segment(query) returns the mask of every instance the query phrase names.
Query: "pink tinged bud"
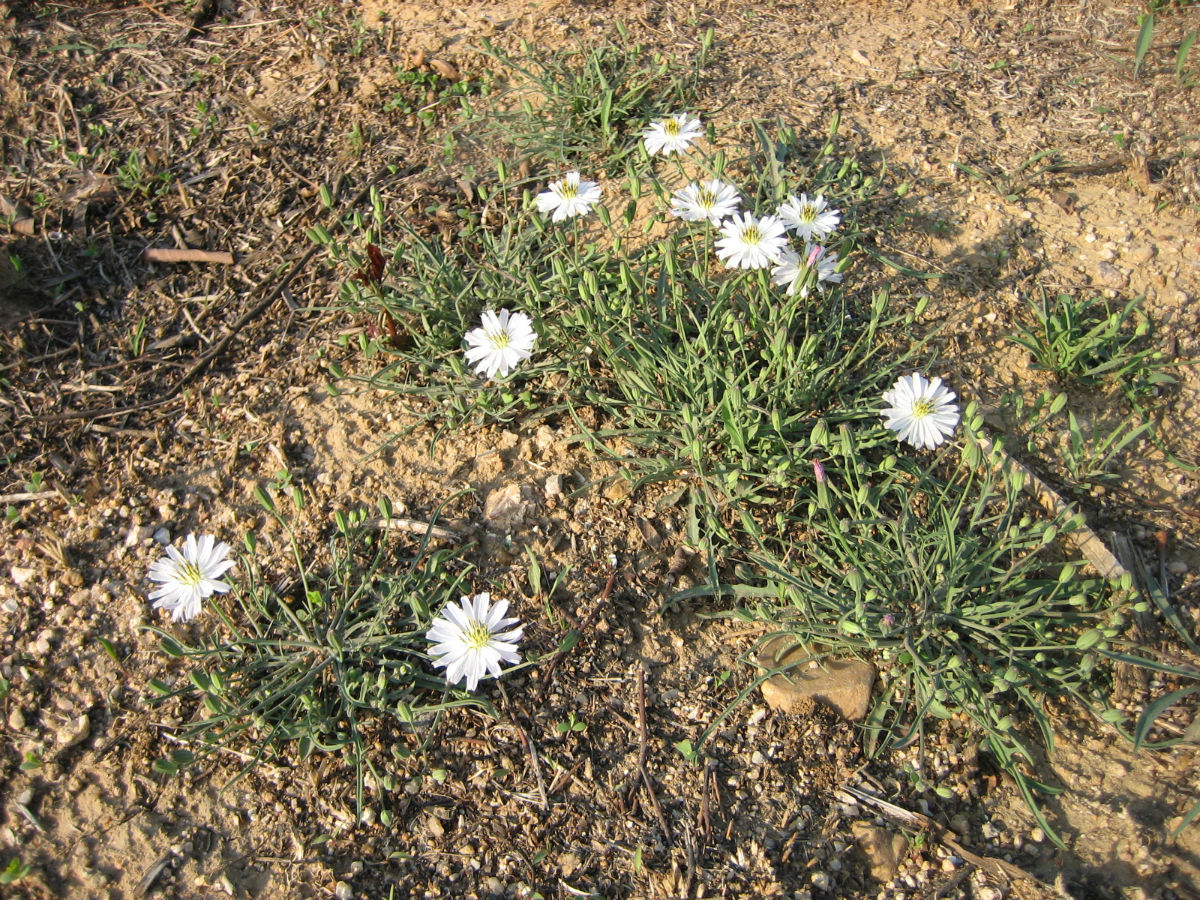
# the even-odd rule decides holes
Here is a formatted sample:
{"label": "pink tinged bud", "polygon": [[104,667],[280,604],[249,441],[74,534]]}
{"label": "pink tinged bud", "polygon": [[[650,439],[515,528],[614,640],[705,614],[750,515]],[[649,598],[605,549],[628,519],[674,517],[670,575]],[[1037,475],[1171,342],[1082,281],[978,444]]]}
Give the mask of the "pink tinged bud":
{"label": "pink tinged bud", "polygon": [[812,461],[814,475],[818,484],[824,484],[826,481],[826,477],[824,468],[822,464],[818,459],[814,458]]}
{"label": "pink tinged bud", "polygon": [[824,254],[825,250],[822,246],[814,246],[810,253],[806,264],[809,269],[813,268]]}

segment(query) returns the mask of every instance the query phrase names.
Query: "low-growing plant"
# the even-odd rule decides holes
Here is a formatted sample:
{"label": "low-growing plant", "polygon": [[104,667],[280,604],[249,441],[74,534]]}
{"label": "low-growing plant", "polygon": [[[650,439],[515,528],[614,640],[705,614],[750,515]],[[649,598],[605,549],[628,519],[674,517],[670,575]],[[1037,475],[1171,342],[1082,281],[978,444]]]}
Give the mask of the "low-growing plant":
{"label": "low-growing plant", "polygon": [[[425,635],[435,609],[458,598],[465,569],[450,570],[451,553],[422,546],[410,560],[394,560],[387,536],[362,508],[336,515],[326,563],[302,559],[295,536],[290,539],[297,567],[294,580],[274,581],[260,568],[256,536],[248,533],[241,562],[243,583],[231,590],[229,603],[212,603],[221,624],[191,642],[156,626],[162,651],[190,666],[181,684],[152,683],[158,702],[176,697],[199,704],[199,712],[178,733],[185,747],[156,762],[157,770],[172,773],[221,747],[250,752],[243,773],[258,762],[291,753],[303,759],[315,752],[344,753],[356,768],[358,804],[363,807],[364,772],[372,767],[363,731],[369,719],[387,715],[415,730],[427,725],[437,712],[463,704],[487,705],[482,700],[446,697],[445,682],[430,668]],[[290,525],[269,494],[259,491],[260,502],[291,533]],[[383,523],[390,519],[390,505],[380,502]]]}
{"label": "low-growing plant", "polygon": [[[1119,656],[1122,625],[1133,606],[1128,589],[1082,576],[1080,562],[1064,561],[1057,537],[1079,521],[1032,511],[1021,495],[1023,471],[985,440],[977,412],[968,407],[962,444],[954,436],[961,410],[942,379],[898,372],[923,357],[920,299],[894,301],[887,287],[847,289],[841,279],[865,245],[854,214],[878,183],[835,146],[836,121],[827,139],[806,144],[790,129],[753,126],[754,142],[743,156],[692,146],[704,129],[686,110],[686,93],[660,94],[671,69],[639,69],[632,51],[610,48],[526,65],[494,51],[495,58],[524,75],[529,96],[497,128],[517,149],[578,170],[553,174],[537,196],[500,163],[495,179],[478,184],[471,206],[394,217],[374,192],[369,212],[350,211],[346,237],[310,230],[346,276],[338,303],[370,324],[358,340],[365,354],[384,363],[362,380],[412,398],[443,426],[526,416],[573,423],[579,440],[618,463],[637,483],[672,482],[688,543],[707,557],[710,583],[675,596],[734,595],[741,602],[731,614],[767,624],[810,648],[814,658],[855,652],[883,663],[886,687],[867,725],[876,749],[920,740],[931,718],[957,716],[977,729],[1050,833],[1038,803],[1042,786],[1026,766],[1053,737],[1043,702],[1048,696],[1076,701],[1110,722],[1122,720],[1104,699],[1101,661]],[[1064,378],[1118,381],[1135,398],[1166,382],[1135,303],[1092,324],[1090,303],[1061,312],[1044,299],[1040,326],[1013,338]],[[1095,448],[1112,455],[1135,438],[1121,437]],[[700,742],[676,744],[688,760],[698,759]],[[530,586],[540,593],[541,571],[531,555]],[[631,134],[660,112],[671,112],[639,135]],[[1042,153],[1016,173],[1032,178]],[[897,437],[918,450],[897,451]]]}
{"label": "low-growing plant", "polygon": [[1014,201],[1029,188],[1037,177],[1053,169],[1058,164],[1056,159],[1060,151],[1056,149],[1048,149],[1032,155],[1011,171],[1002,169],[992,172],[986,170],[979,166],[973,166],[958,162],[953,163],[954,167],[975,180],[985,184],[1006,200]]}
{"label": "low-growing plant", "polygon": [[[363,350],[391,361],[369,378],[372,385],[429,400],[443,423],[461,422],[481,413],[502,421],[521,413],[574,418],[583,439],[601,451],[606,441],[619,436],[644,452],[623,461],[641,481],[693,480],[707,531],[725,534],[732,511],[769,503],[811,483],[811,462],[800,452],[823,415],[833,422],[875,414],[865,411],[919,345],[909,334],[925,303],[895,310],[886,286],[865,297],[839,288],[858,236],[852,228],[830,239],[828,267],[808,272],[809,281],[788,291],[765,270],[713,268],[713,226],[680,222],[668,216],[672,194],[652,169],[629,158],[621,195],[598,208],[599,228],[549,224],[531,209],[531,198],[505,186],[502,164],[496,187],[479,187],[484,212],[464,211],[456,242],[448,244],[405,219],[390,221],[376,192],[368,219],[359,218],[349,230],[367,235],[363,250],[315,228],[311,236],[354,273],[343,283],[340,298],[346,308],[375,322],[376,338],[362,337]],[[743,189],[750,212],[765,217],[787,197],[808,191],[851,208],[875,187],[855,160],[835,153],[836,118],[827,137],[806,157],[793,130],[782,127],[775,136],[756,126],[756,142],[747,160],[727,161],[722,153],[708,161],[713,177],[725,177],[726,167],[746,172]],[[460,347],[481,309],[521,309],[532,317],[539,340],[539,358],[496,389],[460,390],[469,375]],[[605,426],[593,430],[574,414],[584,406],[601,413]],[[387,229],[400,236],[394,247],[380,248]]]}
{"label": "low-growing plant", "polygon": [[397,68],[395,72],[397,86],[391,97],[384,104],[384,110],[415,116],[421,122],[431,126],[443,111],[457,107],[469,118],[472,112],[471,98],[487,94],[490,90],[491,78],[489,74],[477,79],[467,78],[454,79],[432,71],[409,70]]}
{"label": "low-growing plant", "polygon": [[848,426],[827,447],[824,491],[781,523],[780,532],[748,555],[766,581],[726,587],[744,602],[733,615],[770,624],[809,651],[809,659],[854,655],[878,660],[884,688],[866,722],[872,752],[921,740],[929,720],[965,716],[984,736],[984,745],[1012,777],[1048,834],[1054,834],[1039,808],[1037,794],[1054,791],[1031,776],[1027,766],[1039,756],[1029,746],[1031,736],[1052,747],[1054,734],[1043,702],[1052,697],[1076,701],[1111,723],[1124,718],[1106,703],[1103,682],[1094,679],[1107,650],[1118,645],[1132,607],[1128,591],[1110,591],[1100,579],[1085,577],[1078,562],[1060,560],[1054,538],[1076,527],[1078,519],[1040,517],[1028,511],[1022,497],[1023,475],[994,444],[986,451],[976,438],[983,423],[972,408],[967,409],[963,452],[949,448],[926,468],[907,458],[864,452]]}
{"label": "low-growing plant", "polygon": [[0,885],[6,885],[15,884],[19,882],[30,874],[33,869],[27,864],[23,863],[19,857],[13,857],[5,868],[0,871]]}
{"label": "low-growing plant", "polygon": [[1176,381],[1165,371],[1172,363],[1150,342],[1151,322],[1142,309],[1142,298],[1135,298],[1114,309],[1107,300],[1099,297],[1081,301],[1068,294],[1058,294],[1052,299],[1042,289],[1039,301],[1033,305],[1034,326],[1023,326],[1009,339],[1031,352],[1036,367],[1053,372],[1061,378],[1087,385],[1108,381],[1119,384],[1124,393],[1135,402]]}
{"label": "low-growing plant", "polygon": [[1119,478],[1112,468],[1125,450],[1154,435],[1154,424],[1143,420],[1136,414],[1125,416],[1113,428],[1090,420],[1082,423],[1073,411],[1068,411],[1066,439],[1061,448],[1061,459],[1068,475],[1078,484],[1108,484]]}
{"label": "low-growing plant", "polygon": [[634,135],[654,118],[693,107],[704,69],[711,57],[714,35],[711,29],[702,36],[699,48],[687,65],[648,50],[643,45],[631,42],[623,24],[617,23],[619,42],[607,40],[573,50],[546,51],[522,41],[518,58],[484,40],[482,50],[513,76],[509,87],[496,98],[516,108],[506,109],[495,103],[488,117],[490,129],[523,156],[543,156],[559,163],[600,157],[611,172],[632,151]]}
{"label": "low-growing plant", "polygon": [[159,197],[169,189],[174,177],[168,172],[156,173],[149,171],[140,153],[135,150],[130,152],[125,161],[116,169],[116,182],[122,190],[138,194],[144,198]]}

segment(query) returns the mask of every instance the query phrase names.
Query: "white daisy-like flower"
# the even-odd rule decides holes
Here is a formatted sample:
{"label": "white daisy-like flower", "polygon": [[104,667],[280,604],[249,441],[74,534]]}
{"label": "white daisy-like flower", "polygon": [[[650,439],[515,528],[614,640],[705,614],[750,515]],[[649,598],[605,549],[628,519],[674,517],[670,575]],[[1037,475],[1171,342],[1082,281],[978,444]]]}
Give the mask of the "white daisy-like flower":
{"label": "white daisy-like flower", "polygon": [[[434,645],[430,650],[435,667],[446,669],[445,677],[448,684],[453,685],[466,678],[466,690],[474,691],[480,679],[487,676],[497,677],[501,675],[501,662],[515,664],[519,662],[518,643],[524,634],[517,618],[506,618],[509,602],[502,600],[491,606],[489,593],[484,592],[472,598],[463,596],[458,606],[449,602],[435,619],[425,638]],[[517,626],[508,632],[503,630]]]}
{"label": "white daisy-like flower", "polygon": [[598,183],[590,181],[581,181],[579,172],[569,172],[565,177],[550,184],[549,190],[538,194],[536,200],[538,211],[544,214],[552,213],[552,222],[558,222],[570,218],[587,214],[600,199],[601,189]]}
{"label": "white daisy-like flower", "polygon": [[643,134],[643,139],[647,152],[651,155],[660,154],[665,155],[686,152],[701,134],[703,129],[699,118],[691,116],[686,112],[652,123]]}
{"label": "white daisy-like flower", "polygon": [[919,373],[911,373],[898,379],[893,388],[882,395],[887,406],[882,412],[885,426],[894,432],[899,440],[907,442],[919,449],[934,449],[955,431],[960,419],[959,407],[953,402],[957,395],[944,386],[940,377],[929,380]]}
{"label": "white daisy-like flower", "polygon": [[686,187],[674,193],[671,200],[671,214],[686,221],[708,221],[714,226],[719,227],[723,219],[737,211],[741,201],[738,191],[733,186],[716,179],[702,183],[692,182]]}
{"label": "white daisy-like flower", "polygon": [[786,286],[786,292],[789,296],[797,294],[802,298],[806,298],[814,285],[823,291],[822,282],[842,282],[843,275],[834,271],[838,261],[836,254],[827,253],[827,249],[807,242],[802,255],[788,249],[783,250],[779,260],[772,270],[772,282],[777,285]]}
{"label": "white daisy-like flower", "polygon": [[811,200],[803,192],[798,199],[793,195],[779,208],[779,215],[789,230],[793,230],[802,241],[821,241],[834,232],[841,221],[840,210],[829,208],[822,194]]}
{"label": "white daisy-like flower", "polygon": [[755,269],[764,268],[778,261],[787,243],[784,224],[779,217],[769,215],[757,220],[753,214],[748,212],[743,215],[735,214],[721,228],[722,237],[716,242],[716,254],[725,264],[727,268],[738,268]]}
{"label": "white daisy-like flower", "polygon": [[521,312],[512,313],[503,308],[498,313],[489,309],[483,312],[481,326],[467,333],[465,337],[468,347],[465,352],[468,363],[474,367],[476,374],[492,378],[498,374],[504,378],[518,366],[520,362],[530,357],[537,337],[529,316]]}
{"label": "white daisy-like flower", "polygon": [[170,611],[173,621],[189,621],[200,612],[202,601],[215,594],[230,591],[230,585],[218,579],[236,563],[229,558],[231,547],[224,542],[216,543],[214,536],[190,534],[186,537],[182,553],[173,546],[166,547],[166,557],[156,561],[149,567],[148,578],[163,585],[150,594],[152,607]]}

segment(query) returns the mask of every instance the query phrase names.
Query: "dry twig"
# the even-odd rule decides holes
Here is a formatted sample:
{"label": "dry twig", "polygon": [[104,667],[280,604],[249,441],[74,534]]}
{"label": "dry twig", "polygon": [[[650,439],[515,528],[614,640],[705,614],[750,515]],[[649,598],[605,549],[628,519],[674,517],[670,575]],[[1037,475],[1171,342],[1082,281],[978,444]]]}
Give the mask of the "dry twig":
{"label": "dry twig", "polygon": [[[615,583],[616,569],[614,566],[610,573],[606,584],[596,604],[586,617],[577,630],[581,637],[595,621],[601,610],[606,604],[610,596]],[[544,673],[541,686],[535,700],[539,703],[545,696],[553,679],[554,673],[566,653],[559,653],[551,660]]]}
{"label": "dry twig", "polygon": [[235,262],[233,254],[227,251],[209,251],[197,249],[151,248],[144,250],[144,258],[150,262],[168,263],[197,262],[231,265]]}
{"label": "dry twig", "polygon": [[29,502],[47,499],[62,498],[62,494],[58,491],[38,491],[36,492],[20,492],[3,495],[0,495],[0,503],[18,503]]}
{"label": "dry twig", "polygon": [[653,782],[648,773],[645,764],[648,748],[648,735],[645,698],[645,672],[640,668],[638,672],[639,734],[639,753],[637,766],[640,777],[649,796],[652,809],[667,841],[671,841],[671,831],[667,823],[655,791]]}
{"label": "dry twig", "polygon": [[[502,683],[497,682],[507,712],[511,721],[516,729],[530,760],[541,802],[541,807],[545,812],[549,807],[549,801],[535,744],[524,727],[519,722],[514,710],[514,705],[510,699]],[[521,712],[530,718],[522,708]]]}

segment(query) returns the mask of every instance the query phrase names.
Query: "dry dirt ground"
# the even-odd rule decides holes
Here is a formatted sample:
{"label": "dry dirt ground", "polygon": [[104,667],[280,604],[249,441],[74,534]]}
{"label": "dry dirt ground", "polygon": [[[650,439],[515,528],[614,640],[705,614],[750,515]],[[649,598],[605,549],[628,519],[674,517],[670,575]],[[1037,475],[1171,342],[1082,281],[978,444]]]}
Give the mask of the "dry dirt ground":
{"label": "dry dirt ground", "polygon": [[[513,50],[521,37],[548,49],[609,37],[619,19],[634,40],[686,58],[712,26],[717,50],[698,111],[727,125],[776,116],[816,137],[840,111],[843,144],[885,181],[865,220],[875,253],[939,278],[918,280],[861,255],[854,274],[930,295],[944,360],[962,394],[995,406],[1006,393],[1045,386],[1004,340],[1035,289],[1145,299],[1159,341],[1180,363],[1179,384],[1158,412],[1167,457],[1147,444],[1122,460],[1130,474],[1110,490],[1079,497],[1095,525],[1124,534],[1142,552],[1162,530],[1181,614],[1194,626],[1197,517],[1197,298],[1200,294],[1198,90],[1175,77],[1175,48],[1200,19],[1195,6],[1165,5],[1141,74],[1135,78],[1136,3],[780,2],[765,4],[502,2],[63,2],[0,4],[0,243],[0,493],[8,513],[0,555],[0,671],[8,685],[0,721],[0,863],[29,867],[0,893],[14,897],[893,897],[1200,898],[1200,825],[1168,836],[1199,795],[1193,747],[1135,755],[1121,738],[1064,710],[1056,713],[1060,740],[1042,774],[1069,790],[1047,807],[1069,850],[1054,848],[960,722],[948,722],[921,747],[868,761],[853,727],[820,708],[796,717],[766,710],[757,692],[735,709],[694,766],[673,745],[697,737],[754,676],[743,661],[762,631],[700,616],[714,605],[665,603],[672,590],[704,573],[679,566],[684,521],[669,492],[636,491],[574,442],[569,421],[483,425],[434,437],[387,393],[326,391],[330,361],[367,374],[375,364],[352,349],[367,324],[330,308],[345,273],[309,256],[305,228],[334,219],[318,202],[318,186],[334,184],[340,209],[373,182],[391,209],[461,205],[463,172],[491,164],[450,110],[426,119],[390,101],[403,90],[395,71],[437,71],[434,61],[479,79],[495,64],[476,51],[481,37]],[[260,532],[267,566],[283,563],[282,537],[252,497],[285,468],[311,499],[297,526],[305,547],[320,545],[332,511],[389,497],[406,517],[427,522],[439,507],[484,584],[511,597],[528,626],[526,653],[550,653],[568,626],[586,624],[582,641],[557,668],[536,667],[510,679],[499,719],[461,710],[440,720],[433,744],[400,760],[389,749],[417,749],[403,728],[377,722],[372,746],[392,777],[356,822],[352,774],[342,758],[274,759],[234,782],[247,748],[221,753],[177,778],[152,771],[194,709],[186,703],[150,704],[148,682],[179,674],[143,626],[167,623],[147,606],[145,572],[165,534]],[[905,826],[839,790],[849,784],[951,827],[958,840]],[[148,246],[232,252],[234,263],[148,263]],[[548,602],[530,597],[527,548],[564,583]],[[863,836],[905,836],[897,870],[868,857]],[[519,506],[505,524],[487,520],[488,499],[504,491]],[[1057,172],[1019,168],[1043,150],[1059,150]],[[914,766],[954,796],[919,791]],[[1179,734],[1193,713],[1181,707],[1172,720]],[[1102,417],[1104,398],[1079,398]],[[178,630],[198,635],[204,616]]]}

